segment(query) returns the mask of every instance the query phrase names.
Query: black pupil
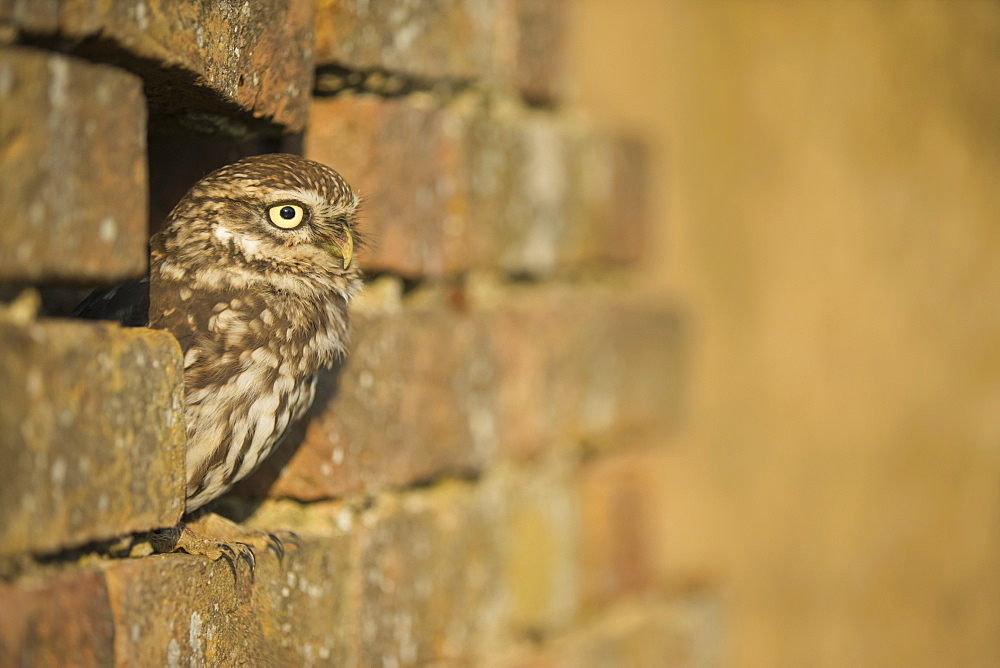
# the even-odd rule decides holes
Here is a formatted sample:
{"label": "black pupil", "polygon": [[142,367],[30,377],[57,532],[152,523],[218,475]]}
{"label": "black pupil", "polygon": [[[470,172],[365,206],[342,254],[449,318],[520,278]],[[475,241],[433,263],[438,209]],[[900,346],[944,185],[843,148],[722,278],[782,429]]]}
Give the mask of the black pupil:
{"label": "black pupil", "polygon": [[294,218],[296,214],[295,209],[290,206],[285,206],[280,209],[279,215],[286,220],[290,220]]}

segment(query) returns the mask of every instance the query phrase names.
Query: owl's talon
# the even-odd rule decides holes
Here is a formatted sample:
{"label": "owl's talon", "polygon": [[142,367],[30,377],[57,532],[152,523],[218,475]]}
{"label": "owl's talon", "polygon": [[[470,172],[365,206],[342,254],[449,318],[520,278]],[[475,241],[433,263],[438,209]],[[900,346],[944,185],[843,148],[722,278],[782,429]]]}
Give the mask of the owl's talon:
{"label": "owl's talon", "polygon": [[230,546],[223,543],[218,545],[218,548],[221,553],[216,559],[226,559],[231,562],[235,562],[236,557],[236,553]]}
{"label": "owl's talon", "polygon": [[239,556],[247,565],[250,571],[251,577],[253,577],[256,569],[256,557],[253,548],[248,544],[241,542],[234,543],[239,546]]}
{"label": "owl's talon", "polygon": [[281,541],[275,534],[268,532],[267,534],[267,549],[272,550],[280,562],[283,562],[285,554],[285,548]]}
{"label": "owl's talon", "polygon": [[228,554],[222,553],[213,561],[224,561],[226,565],[230,570],[235,584],[239,579],[237,566],[233,558],[231,558]]}

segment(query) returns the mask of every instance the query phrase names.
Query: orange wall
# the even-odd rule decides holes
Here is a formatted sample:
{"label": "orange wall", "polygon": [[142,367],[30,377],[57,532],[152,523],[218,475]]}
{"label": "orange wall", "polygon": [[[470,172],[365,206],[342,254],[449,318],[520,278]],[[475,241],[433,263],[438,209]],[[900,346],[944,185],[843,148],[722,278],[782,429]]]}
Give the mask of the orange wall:
{"label": "orange wall", "polygon": [[581,102],[603,121],[644,135],[656,151],[657,237],[646,264],[658,290],[686,304],[693,333],[688,420],[675,446],[676,482],[666,513],[669,566],[677,581],[704,580],[723,600],[727,666],[1000,665],[1000,232],[1000,4],[993,2],[829,2],[664,0],[582,1],[574,22],[575,68]]}

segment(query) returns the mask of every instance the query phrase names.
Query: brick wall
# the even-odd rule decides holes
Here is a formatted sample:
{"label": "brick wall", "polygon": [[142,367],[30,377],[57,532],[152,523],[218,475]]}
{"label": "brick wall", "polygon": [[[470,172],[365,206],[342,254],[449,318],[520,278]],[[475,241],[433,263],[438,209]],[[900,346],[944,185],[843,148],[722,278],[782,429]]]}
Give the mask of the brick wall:
{"label": "brick wall", "polygon": [[[667,440],[681,413],[683,327],[676,309],[643,296],[636,264],[643,248],[645,147],[595,127],[570,108],[564,30],[572,5],[554,0],[483,2],[288,0],[217,4],[192,0],[101,3],[1,1],[0,6],[0,201],[8,215],[0,229],[0,558],[0,665],[410,665],[427,663],[497,665],[704,665],[712,662],[717,623],[712,597],[669,579],[661,513],[670,473]],[[182,380],[179,347],[169,334],[61,319],[82,287],[112,283],[145,271],[147,237],[189,185],[210,169],[248,153],[293,150],[337,168],[366,198],[363,226],[374,243],[364,256],[368,290],[354,307],[351,355],[341,372],[324,376],[311,414],[262,468],[220,503],[219,511],[254,528],[293,530],[302,538],[282,560],[263,552],[252,578],[245,565],[179,554],[113,560],[106,548],[127,534],[175,524],[183,512]]]}

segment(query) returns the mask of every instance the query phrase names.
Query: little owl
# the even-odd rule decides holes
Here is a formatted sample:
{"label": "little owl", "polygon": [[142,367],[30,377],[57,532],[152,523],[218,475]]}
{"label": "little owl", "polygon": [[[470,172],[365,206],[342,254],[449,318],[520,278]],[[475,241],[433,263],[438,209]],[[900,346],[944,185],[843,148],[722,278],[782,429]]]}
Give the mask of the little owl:
{"label": "little owl", "polygon": [[356,236],[354,228],[359,199],[339,174],[322,164],[293,155],[275,154],[250,157],[212,172],[194,185],[170,214],[162,230],[152,237],[149,276],[92,295],[77,308],[77,315],[169,330],[178,340],[183,352],[187,446],[186,487],[188,514],[214,499],[252,472],[276,447],[292,422],[300,418],[313,401],[317,372],[344,354],[348,327],[348,303],[361,287],[360,272],[353,261]]}

